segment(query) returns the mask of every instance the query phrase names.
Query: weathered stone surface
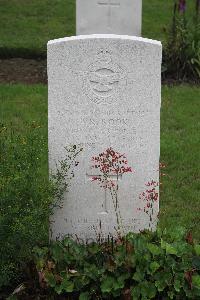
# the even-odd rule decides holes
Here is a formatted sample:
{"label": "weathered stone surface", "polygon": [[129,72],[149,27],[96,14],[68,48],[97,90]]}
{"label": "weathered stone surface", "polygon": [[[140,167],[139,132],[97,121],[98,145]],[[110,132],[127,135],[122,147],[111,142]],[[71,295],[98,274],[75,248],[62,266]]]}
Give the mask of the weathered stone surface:
{"label": "weathered stone surface", "polygon": [[[116,217],[111,196],[108,190],[107,193],[94,182],[91,182],[91,175],[97,175],[90,169],[91,157],[97,155],[110,147],[119,152],[125,154],[128,160],[128,165],[134,169],[133,173],[124,174],[119,181],[118,199],[124,232],[135,231],[135,232],[148,227],[149,217],[142,211],[138,210],[143,204],[139,198],[140,193],[145,190],[145,183],[152,180],[158,181],[158,172],[160,148],[160,118],[161,84],[161,46],[160,42],[134,37],[111,35],[93,35],[52,40],[48,44],[48,61],[49,113],[48,117],[49,123],[49,157],[50,169],[55,169],[56,162],[64,157],[64,147],[71,144],[81,144],[84,149],[79,158],[79,164],[75,169],[75,176],[71,183],[70,191],[65,195],[62,209],[57,208],[51,220],[52,238],[69,234],[84,239],[95,239],[98,231],[105,237],[116,234]],[[152,222],[154,228],[158,211],[158,202],[154,208],[154,214]],[[107,207],[105,212],[105,200]]]}
{"label": "weathered stone surface", "polygon": [[76,0],[76,31],[77,35],[92,34],[111,34],[130,35],[141,36],[142,10],[142,0]]}

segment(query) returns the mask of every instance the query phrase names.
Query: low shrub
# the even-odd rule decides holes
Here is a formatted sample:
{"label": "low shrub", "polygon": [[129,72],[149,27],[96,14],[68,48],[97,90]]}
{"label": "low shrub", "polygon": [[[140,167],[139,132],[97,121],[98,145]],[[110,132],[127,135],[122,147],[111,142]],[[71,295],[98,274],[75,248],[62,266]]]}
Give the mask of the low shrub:
{"label": "low shrub", "polygon": [[200,78],[200,1],[196,0],[196,4],[194,14],[190,20],[186,13],[187,13],[187,0],[178,0],[180,1],[175,1],[172,22],[170,29],[168,33],[166,45],[164,46],[163,65],[163,78],[172,78],[178,80],[190,81],[199,82]]}
{"label": "low shrub", "polygon": [[154,233],[147,231],[138,234],[130,233],[123,239],[119,239],[115,241],[111,239],[102,244],[94,243],[86,245],[78,243],[69,238],[58,241],[51,242],[49,247],[40,248],[36,247],[34,250],[35,262],[38,272],[38,279],[41,289],[48,291],[49,294],[48,299],[57,299],[55,295],[62,295],[64,299],[77,299],[81,300],[96,299],[141,299],[145,300],[150,299],[200,299],[200,246],[193,241],[191,234],[186,235],[185,230],[180,227],[171,232],[162,231],[159,229]]}
{"label": "low shrub", "polygon": [[73,145],[66,149],[66,155],[65,159],[59,163],[56,170],[49,181],[48,166],[48,158],[47,137],[40,125],[34,122],[24,127],[23,133],[18,131],[12,126],[0,125],[0,137],[1,141],[0,146],[0,290],[5,286],[13,285],[27,277],[30,271],[29,263],[31,259],[32,250],[35,245],[41,246],[48,245],[49,239],[49,217],[52,213],[55,206],[60,204],[62,200],[63,194],[67,189],[73,176],[73,168],[77,164],[76,157],[82,149],[80,147]]}
{"label": "low shrub", "polygon": [[2,124],[0,130],[0,137],[1,141],[0,146],[0,288],[5,285],[9,285],[14,278],[17,282],[22,277],[26,263],[30,258],[32,247],[37,244],[42,246],[48,243],[48,223],[50,211],[49,205],[52,203],[52,190],[48,180],[47,155],[47,140],[43,133],[42,128],[34,122],[26,127],[23,133],[19,133],[11,127],[7,127]]}

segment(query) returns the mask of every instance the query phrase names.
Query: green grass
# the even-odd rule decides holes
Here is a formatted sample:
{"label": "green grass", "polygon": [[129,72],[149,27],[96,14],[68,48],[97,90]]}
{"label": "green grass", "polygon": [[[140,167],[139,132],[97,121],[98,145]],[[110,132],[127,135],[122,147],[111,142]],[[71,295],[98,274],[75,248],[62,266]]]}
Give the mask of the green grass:
{"label": "green grass", "polygon": [[12,127],[16,130],[20,132],[24,132],[28,123],[33,123],[38,124],[43,127],[43,129],[47,137],[47,87],[42,85],[28,85],[30,86],[22,85],[0,85],[0,100],[1,122],[5,124],[12,123]]}
{"label": "green grass", "polygon": [[27,56],[46,54],[46,45],[48,40],[75,34],[75,1],[73,0],[29,0],[0,0],[0,52],[6,56],[20,54]]}
{"label": "green grass", "polygon": [[[9,56],[14,56],[21,55],[25,57],[36,55],[37,56],[46,55],[46,44],[48,40],[60,37],[75,35],[75,0],[4,0],[0,0],[0,55]],[[174,0],[143,0],[143,36],[163,41],[165,38],[165,29],[167,28],[171,21]],[[191,10],[193,10],[195,1],[189,1],[188,13],[191,14]]]}
{"label": "green grass", "polygon": [[184,224],[193,229],[196,236],[200,236],[200,230],[199,226],[200,222],[200,155],[199,151],[200,139],[200,124],[199,111],[200,87],[180,86],[172,88],[166,87],[163,88],[162,110],[161,119],[161,159],[167,164],[166,175],[163,179],[164,186],[161,200],[161,223],[165,226],[180,224]]}
{"label": "green grass", "polygon": [[[200,128],[199,109],[200,87],[192,87],[184,85],[183,86],[171,87],[164,86],[162,90],[161,134],[161,159],[167,166],[165,171],[166,175],[163,178],[163,186],[161,194],[161,216],[160,218],[162,227],[169,226],[175,227],[178,223],[184,225],[192,229],[197,238],[200,234],[200,173],[199,169],[200,163],[199,147],[200,143]],[[40,85],[33,86],[15,85],[0,85],[1,121],[5,124],[11,123],[16,129],[23,132],[26,127],[27,122],[34,122],[42,127],[45,135],[47,136],[47,87]],[[48,170],[45,164],[43,169]],[[43,161],[47,164],[47,158]]]}
{"label": "green grass", "polygon": [[[44,145],[47,153],[48,146],[47,143],[48,130],[47,126],[48,122],[47,117],[47,109],[48,111],[47,102],[47,88],[42,85],[32,85],[28,86],[24,85],[0,85],[0,123],[7,127],[9,132],[11,128],[16,136],[19,134],[25,137],[26,140],[26,134],[30,134],[30,127],[34,128],[32,129],[38,128],[40,133],[40,138],[44,139],[46,142]],[[47,156],[43,150],[43,158],[44,165],[42,169],[41,167],[41,171],[45,176],[48,169],[48,160]]]}
{"label": "green grass", "polygon": [[0,214],[0,292],[1,295],[1,287],[9,284],[12,279],[19,280],[23,268],[23,264],[30,260],[32,248],[36,245],[48,243],[48,236],[49,216],[51,213],[52,193],[48,178],[47,115],[47,94],[46,87],[38,86],[24,86],[20,85],[12,86],[0,86],[0,109],[1,113],[0,118],[1,122],[0,129]]}

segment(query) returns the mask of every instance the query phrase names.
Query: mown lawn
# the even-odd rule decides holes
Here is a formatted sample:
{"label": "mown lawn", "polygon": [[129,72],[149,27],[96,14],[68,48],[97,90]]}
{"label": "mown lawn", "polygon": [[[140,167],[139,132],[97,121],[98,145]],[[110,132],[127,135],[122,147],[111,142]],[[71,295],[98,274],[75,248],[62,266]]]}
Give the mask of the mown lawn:
{"label": "mown lawn", "polygon": [[[199,109],[200,87],[194,87],[183,85],[184,86],[170,87],[164,86],[162,90],[161,132],[161,161],[168,165],[165,170],[166,176],[163,177],[163,185],[161,193],[161,200],[160,204],[161,208],[160,220],[162,227],[174,227],[178,224],[182,224],[193,231],[196,238],[200,237],[200,172],[199,168],[200,164],[200,156],[199,152],[200,138],[200,126]],[[47,87],[40,85],[31,86],[19,85],[0,85],[1,123],[7,126],[10,124],[18,131],[26,134],[26,130],[27,123],[33,123],[37,126],[41,126],[43,134],[47,137]],[[44,170],[47,170],[47,165],[44,166]],[[47,159],[43,161],[47,164]]]}
{"label": "mown lawn", "polygon": [[161,123],[161,161],[165,162],[167,166],[165,171],[166,175],[163,179],[163,191],[161,195],[161,222],[162,226],[175,226],[179,224],[185,225],[195,233],[196,237],[200,237],[200,167],[200,154],[199,150],[200,142],[200,115],[199,113],[200,87],[184,86],[178,86],[173,88],[163,87]]}
{"label": "mown lawn", "polygon": [[46,45],[48,40],[75,34],[75,0],[14,0],[0,0],[0,54],[17,56],[17,54],[28,56],[46,54]]}
{"label": "mown lawn", "polygon": [[43,127],[44,132],[47,138],[47,109],[48,111],[47,102],[47,87],[43,85],[30,85],[28,86],[20,84],[12,85],[7,84],[5,85],[0,85],[0,102],[1,122],[5,125],[11,124],[12,128],[16,131],[21,132],[25,132],[27,124],[34,123]]}
{"label": "mown lawn", "polygon": [[[18,56],[16,55],[28,56],[46,54],[46,44],[48,40],[60,37],[75,35],[75,0],[21,0],[0,0],[0,55],[9,56]],[[163,41],[165,38],[165,32],[171,21],[174,0],[143,0],[143,36]],[[193,9],[194,9],[195,1],[189,1],[187,13],[190,14]]]}

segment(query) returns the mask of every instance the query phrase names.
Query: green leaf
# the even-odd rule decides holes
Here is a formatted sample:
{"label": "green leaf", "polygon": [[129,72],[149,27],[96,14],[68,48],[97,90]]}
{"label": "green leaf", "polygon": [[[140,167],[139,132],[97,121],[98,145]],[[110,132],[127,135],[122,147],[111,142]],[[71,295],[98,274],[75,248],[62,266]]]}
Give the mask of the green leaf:
{"label": "green leaf", "polygon": [[164,264],[168,265],[169,266],[173,269],[174,269],[177,264],[176,259],[175,257],[171,256],[166,256]]}
{"label": "green leaf", "polygon": [[60,285],[56,285],[55,288],[54,288],[56,293],[60,295],[62,292],[62,286]]}
{"label": "green leaf", "polygon": [[96,254],[102,250],[100,249],[99,245],[94,243],[95,244],[92,244],[88,245],[88,250],[87,248],[88,252],[89,252],[93,254]]}
{"label": "green leaf", "polygon": [[166,249],[166,243],[162,238],[161,240],[161,247],[162,249]]}
{"label": "green leaf", "polygon": [[61,286],[63,290],[69,293],[73,292],[74,287],[74,283],[69,280],[66,278],[65,277],[62,281]]}
{"label": "green leaf", "polygon": [[143,259],[148,262],[151,261],[151,254],[149,253],[145,253],[147,254],[143,255]]}
{"label": "green leaf", "polygon": [[138,282],[139,282],[143,281],[144,277],[144,273],[138,271],[136,272],[135,272],[132,278],[133,279]]}
{"label": "green leaf", "polygon": [[174,299],[174,292],[172,291],[168,291],[167,293],[169,298],[172,299]]}
{"label": "green leaf", "polygon": [[186,234],[186,228],[180,225],[178,226],[177,226],[171,230],[169,232],[171,238],[176,241],[180,241],[184,239]]}
{"label": "green leaf", "polygon": [[145,281],[142,282],[139,286],[141,290],[141,293],[143,297],[142,299],[150,299],[155,298],[157,291],[155,286],[154,283],[149,282],[145,280]]}
{"label": "green leaf", "polygon": [[150,264],[150,268],[153,273],[155,272],[160,268],[160,264],[158,262],[154,261]]}
{"label": "green leaf", "polygon": [[59,242],[58,244],[54,243],[52,247],[52,257],[55,262],[58,262],[62,260],[63,258],[63,251],[62,246]]}
{"label": "green leaf", "polygon": [[124,284],[125,280],[129,278],[129,275],[130,274],[126,273],[121,275],[117,278],[117,281],[121,286],[122,289],[124,286]]}
{"label": "green leaf", "polygon": [[176,292],[180,292],[181,286],[181,282],[180,281],[176,279],[174,282],[174,288]]}
{"label": "green leaf", "polygon": [[124,285],[124,281],[120,281],[116,280],[113,285],[113,290],[116,291],[123,289],[125,284]]}
{"label": "green leaf", "polygon": [[92,264],[87,263],[86,265],[85,263],[84,272],[89,278],[90,278],[94,280],[98,280],[96,279],[100,276],[99,275],[102,271],[101,269],[96,266],[97,265],[90,263]]}
{"label": "green leaf", "polygon": [[200,245],[195,245],[194,248],[196,255],[200,256]]}
{"label": "green leaf", "polygon": [[43,268],[45,264],[45,260],[41,258],[36,261],[37,270],[42,270],[42,268]]}
{"label": "green leaf", "polygon": [[188,253],[191,252],[191,245],[187,244],[189,243],[183,242],[176,242],[174,243],[173,244],[174,247],[177,251],[177,256],[182,257],[183,255]]}
{"label": "green leaf", "polygon": [[138,235],[136,240],[134,242],[134,247],[135,253],[142,255],[143,255],[144,252],[146,252],[147,244],[146,239],[145,241],[145,236],[144,236],[140,234],[141,235]]}
{"label": "green leaf", "polygon": [[194,256],[192,260],[193,267],[194,267],[199,270],[200,270],[200,257],[198,256]]}
{"label": "green leaf", "polygon": [[129,277],[129,274],[124,274],[120,276],[117,279],[113,277],[109,276],[108,276],[105,278],[103,280],[101,284],[101,291],[104,293],[108,293],[112,292],[113,296],[114,295],[116,291],[121,290],[123,289],[125,284],[125,280]]}
{"label": "green leaf", "polygon": [[82,292],[79,297],[79,300],[89,300],[90,299],[90,295],[89,292]]}
{"label": "green leaf", "polygon": [[131,288],[131,290],[132,300],[137,300],[141,299],[140,296],[141,293],[139,292],[141,292],[139,287],[137,286],[135,286]]}
{"label": "green leaf", "polygon": [[151,243],[149,243],[147,247],[148,247],[149,251],[154,255],[160,255],[161,254],[161,250],[158,246]]}
{"label": "green leaf", "polygon": [[78,276],[73,278],[74,286],[75,286],[74,290],[78,290],[79,291],[83,290],[83,288],[85,288],[91,281],[90,277],[89,279],[88,276],[84,275],[81,276]]}
{"label": "green leaf", "polygon": [[149,287],[148,292],[148,296],[150,299],[154,299],[156,295],[157,291],[155,285],[154,284],[150,284]]}
{"label": "green leaf", "polygon": [[156,286],[158,291],[161,292],[164,290],[167,285],[165,281],[163,280],[159,280],[155,281],[155,286]]}
{"label": "green leaf", "polygon": [[200,289],[200,275],[195,275],[193,276],[192,277],[192,282],[193,286],[199,289]]}
{"label": "green leaf", "polygon": [[159,281],[163,281],[166,285],[166,286],[168,285],[172,285],[173,283],[173,274],[172,276],[170,267],[168,267],[164,269],[162,273],[156,273],[157,277],[158,282]]}
{"label": "green leaf", "polygon": [[102,293],[110,293],[113,287],[114,281],[115,281],[113,277],[109,276],[107,276],[107,277],[103,279],[101,285],[101,289]]}
{"label": "green leaf", "polygon": [[49,286],[53,288],[54,287],[56,286],[56,280],[53,274],[51,273],[47,273],[46,272],[45,277],[47,281]]}
{"label": "green leaf", "polygon": [[177,254],[177,249],[170,244],[166,243],[166,254],[178,255]]}

